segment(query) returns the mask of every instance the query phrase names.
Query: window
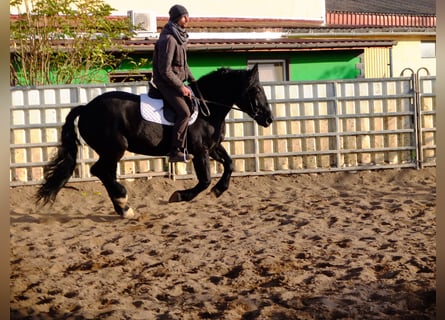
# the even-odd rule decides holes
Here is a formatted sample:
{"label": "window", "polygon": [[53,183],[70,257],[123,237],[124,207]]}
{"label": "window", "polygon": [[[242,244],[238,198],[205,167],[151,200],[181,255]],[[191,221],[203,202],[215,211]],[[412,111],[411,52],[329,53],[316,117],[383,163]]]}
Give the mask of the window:
{"label": "window", "polygon": [[285,60],[248,60],[248,68],[252,68],[256,64],[258,64],[260,81],[262,82],[277,81],[288,81],[287,65]]}
{"label": "window", "polygon": [[421,44],[421,58],[435,58],[436,56],[436,43],[432,41],[422,41]]}

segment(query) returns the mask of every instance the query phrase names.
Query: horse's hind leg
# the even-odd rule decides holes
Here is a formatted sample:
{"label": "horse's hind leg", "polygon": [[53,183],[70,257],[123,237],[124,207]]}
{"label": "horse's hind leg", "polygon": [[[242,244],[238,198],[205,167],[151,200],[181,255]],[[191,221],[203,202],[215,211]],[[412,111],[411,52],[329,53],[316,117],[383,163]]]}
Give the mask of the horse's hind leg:
{"label": "horse's hind leg", "polygon": [[130,218],[134,217],[133,209],[128,206],[127,202],[128,198],[127,191],[124,186],[116,181],[117,161],[101,156],[97,162],[91,167],[90,172],[101,180],[108,193],[109,196],[113,204],[114,208],[117,213],[125,218]]}

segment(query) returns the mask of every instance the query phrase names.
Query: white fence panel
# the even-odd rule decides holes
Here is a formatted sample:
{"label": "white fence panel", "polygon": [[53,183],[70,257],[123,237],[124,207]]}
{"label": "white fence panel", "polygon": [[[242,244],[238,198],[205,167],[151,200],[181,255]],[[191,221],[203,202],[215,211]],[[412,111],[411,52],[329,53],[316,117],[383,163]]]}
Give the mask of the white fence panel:
{"label": "white fence panel", "polygon": [[[299,82],[265,83],[264,87],[276,120],[269,128],[259,127],[248,115],[233,109],[226,118],[226,140],[222,143],[234,160],[234,175],[242,175],[311,172],[429,166],[435,165],[436,148],[435,137],[436,102],[435,95],[435,77],[424,77],[419,79],[420,91],[417,104],[411,78],[402,77],[389,79],[370,79],[317,82]],[[120,90],[140,94],[148,92],[146,84],[141,82],[123,84],[60,86],[25,88],[11,88],[11,109],[10,185],[41,183],[43,176],[43,168],[55,152],[64,119],[73,106],[84,104],[106,91]],[[192,165],[179,163],[170,166],[166,157],[148,157],[127,152],[118,167],[118,177],[125,178],[172,175],[177,178],[190,178],[194,176]],[[82,142],[78,157],[78,164],[71,181],[93,180],[88,170],[97,159],[95,152]],[[222,165],[212,162],[212,175],[217,176],[222,173]]]}

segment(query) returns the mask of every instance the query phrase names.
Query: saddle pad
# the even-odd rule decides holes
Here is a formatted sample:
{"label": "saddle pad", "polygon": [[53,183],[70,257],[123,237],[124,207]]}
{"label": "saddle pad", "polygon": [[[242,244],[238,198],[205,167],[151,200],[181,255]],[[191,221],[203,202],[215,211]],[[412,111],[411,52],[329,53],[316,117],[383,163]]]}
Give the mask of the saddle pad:
{"label": "saddle pad", "polygon": [[[148,96],[148,94],[141,94],[140,97],[141,102],[140,105],[141,114],[143,118],[148,121],[164,125],[169,125],[173,127],[174,123],[169,121],[164,117],[163,106],[163,99],[155,99]],[[193,124],[196,120],[198,115],[198,108],[196,103],[193,103],[194,110],[189,120],[189,125]]]}

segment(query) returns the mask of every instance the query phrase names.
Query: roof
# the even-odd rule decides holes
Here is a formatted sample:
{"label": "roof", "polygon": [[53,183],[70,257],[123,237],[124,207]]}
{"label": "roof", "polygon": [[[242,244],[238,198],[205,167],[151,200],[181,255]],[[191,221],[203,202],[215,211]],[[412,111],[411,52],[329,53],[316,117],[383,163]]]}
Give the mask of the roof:
{"label": "roof", "polygon": [[350,12],[373,13],[413,14],[418,15],[436,15],[436,0],[365,0],[367,1],[359,0],[325,0],[326,11]]}
{"label": "roof", "polygon": [[326,13],[326,26],[334,27],[335,26],[348,26],[355,29],[359,27],[385,27],[389,33],[391,28],[395,28],[400,29],[410,27],[436,28],[436,15],[420,15],[406,14],[370,13],[336,12],[331,11]]}
{"label": "roof", "polygon": [[[300,51],[317,50],[339,50],[362,49],[368,47],[389,47],[394,45],[394,41],[388,40],[363,40],[313,39],[291,38],[281,38],[279,39],[190,39],[188,43],[188,51],[193,52],[239,52],[254,51],[258,52],[263,51],[281,51],[296,50]],[[131,48],[133,52],[143,52],[152,51],[156,40],[150,39],[145,40],[125,40],[119,43],[120,47],[126,48]]]}
{"label": "roof", "polygon": [[394,41],[375,41],[359,40],[315,39],[293,38],[279,38],[281,39],[259,40],[244,39],[236,40],[191,40],[188,45],[189,51],[207,51],[212,50],[237,51],[265,51],[300,50],[323,50],[346,49],[358,49],[375,46],[384,47],[388,47],[393,45]]}
{"label": "roof", "polygon": [[[332,27],[334,32],[336,27],[343,26],[349,28],[351,32],[357,28],[371,28],[380,27],[382,32],[386,26],[386,32],[391,32],[398,31],[405,32],[418,31],[413,29],[429,28],[436,29],[436,15],[431,15],[427,16],[423,15],[409,14],[391,14],[387,13],[375,14],[359,12],[338,12],[330,11],[326,13],[326,20],[325,24],[319,21],[298,20],[286,19],[264,19],[242,18],[192,18],[187,28],[188,33],[195,32],[288,32],[294,33],[300,30],[312,30],[312,32],[323,31]],[[159,17],[157,19],[158,33],[162,28],[167,22],[167,18]]]}
{"label": "roof", "polygon": [[[421,34],[425,36],[435,35],[436,23],[435,0],[325,0],[326,6],[326,20],[324,25],[321,21],[312,21],[292,19],[213,18],[207,17],[195,17],[191,20],[187,29],[188,33],[213,33],[213,36],[201,39],[190,39],[188,47],[190,51],[201,52],[243,52],[250,51],[329,50],[335,50],[360,49],[373,46],[388,47],[394,45],[396,37],[402,34]],[[134,39],[116,40],[118,45],[133,52],[153,52],[155,40],[149,36],[145,39],[141,34]],[[231,38],[230,33],[239,35],[248,32],[259,34],[268,32],[280,34],[285,37],[270,39],[258,39]],[[167,17],[157,17],[157,28],[159,33],[167,21]],[[214,34],[227,34],[227,38],[215,38]],[[122,19],[126,17],[109,17],[113,19]],[[59,43],[62,48],[65,44]]]}
{"label": "roof", "polygon": [[[283,29],[297,27],[319,26],[323,23],[318,20],[314,21],[310,20],[286,19],[275,19],[253,18],[238,18],[216,17],[193,17],[188,24],[187,29],[188,32],[244,32],[248,30],[255,30],[256,32],[267,31],[282,31]],[[169,18],[161,17],[157,17],[157,23],[159,32],[167,22]]]}

